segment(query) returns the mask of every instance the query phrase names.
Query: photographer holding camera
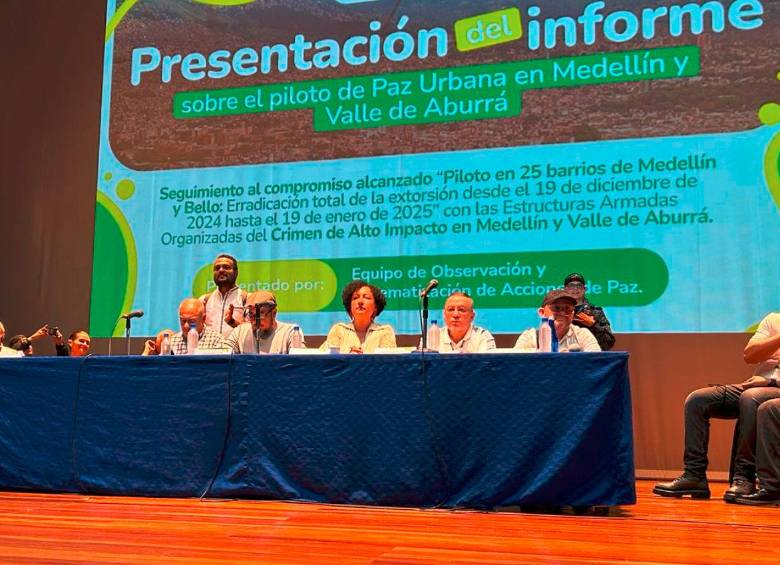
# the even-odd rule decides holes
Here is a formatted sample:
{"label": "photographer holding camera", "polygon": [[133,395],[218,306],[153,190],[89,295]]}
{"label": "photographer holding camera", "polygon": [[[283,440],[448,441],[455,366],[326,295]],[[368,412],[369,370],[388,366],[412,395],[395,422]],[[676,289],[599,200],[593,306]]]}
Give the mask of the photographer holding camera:
{"label": "photographer holding camera", "polygon": [[575,309],[575,316],[572,323],[577,326],[587,328],[594,336],[603,352],[609,350],[614,346],[615,340],[610,324],[602,308],[592,304],[585,298],[586,288],[586,281],[580,273],[571,273],[564,279],[564,289],[578,300]]}
{"label": "photographer holding camera", "polygon": [[33,342],[38,340],[48,335],[55,337],[55,348],[57,342],[55,336],[59,335],[59,330],[55,327],[51,327],[47,324],[46,324],[28,337],[23,334],[14,335],[8,342],[8,347],[18,351],[25,356],[32,356],[34,352],[33,347]]}

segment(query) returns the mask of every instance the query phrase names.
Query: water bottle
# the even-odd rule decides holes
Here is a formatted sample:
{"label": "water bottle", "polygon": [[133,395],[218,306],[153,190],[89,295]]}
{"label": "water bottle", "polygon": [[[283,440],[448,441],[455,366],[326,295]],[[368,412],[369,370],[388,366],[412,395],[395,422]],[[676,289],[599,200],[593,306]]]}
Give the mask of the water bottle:
{"label": "water bottle", "polygon": [[191,325],[189,330],[187,334],[187,354],[193,354],[198,346],[199,338],[197,330],[195,325]]}
{"label": "water bottle", "polygon": [[170,335],[168,332],[164,332],[160,348],[160,355],[170,355],[171,353]]}
{"label": "water bottle", "polygon": [[538,347],[539,352],[552,352],[552,336],[555,334],[553,325],[552,329],[550,322],[554,322],[553,318],[542,317],[537,331]]}
{"label": "water bottle", "polygon": [[550,352],[559,352],[559,340],[555,328],[554,322],[554,318],[549,318],[548,322],[550,329],[551,341],[551,345]]}
{"label": "water bottle", "polygon": [[440,341],[440,330],[436,320],[432,320],[432,321],[427,331],[427,348],[434,351],[439,351]]}
{"label": "water bottle", "polygon": [[292,329],[290,341],[290,349],[299,349],[303,347],[303,340],[301,331],[299,326],[295,325]]}

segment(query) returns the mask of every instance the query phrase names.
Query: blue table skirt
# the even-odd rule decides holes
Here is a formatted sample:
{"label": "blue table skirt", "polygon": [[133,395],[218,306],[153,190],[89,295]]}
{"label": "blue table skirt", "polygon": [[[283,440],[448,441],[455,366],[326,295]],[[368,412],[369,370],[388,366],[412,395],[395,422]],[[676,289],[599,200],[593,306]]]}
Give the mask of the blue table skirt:
{"label": "blue table skirt", "polygon": [[31,358],[0,360],[0,488],[121,495],[239,497],[400,506],[489,508],[529,503],[614,505],[635,503],[630,387],[625,353],[572,354],[482,355],[268,356]]}

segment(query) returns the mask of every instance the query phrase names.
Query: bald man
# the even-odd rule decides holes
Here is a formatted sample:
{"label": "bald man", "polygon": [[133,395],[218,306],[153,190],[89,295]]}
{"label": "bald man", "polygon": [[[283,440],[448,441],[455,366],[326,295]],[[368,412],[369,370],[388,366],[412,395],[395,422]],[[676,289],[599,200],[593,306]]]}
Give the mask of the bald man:
{"label": "bald man", "polygon": [[243,314],[244,323],[235,328],[227,339],[227,343],[234,353],[250,354],[255,353],[288,354],[293,343],[293,337],[296,331],[300,334],[301,347],[305,347],[303,335],[299,327],[293,324],[280,322],[276,319],[277,311],[277,304],[275,295],[268,291],[258,291],[249,294]]}
{"label": "bald man", "polygon": [[226,345],[221,333],[208,328],[205,325],[206,313],[204,303],[198,299],[192,298],[188,298],[181,302],[179,309],[179,318],[181,331],[174,334],[171,340],[171,353],[177,355],[187,354],[187,335],[191,327],[195,327],[199,337],[198,344],[198,349],[202,350],[213,349],[224,349]]}
{"label": "bald man", "polygon": [[474,303],[473,299],[465,292],[457,291],[450,294],[445,303],[443,313],[445,327],[440,328],[440,339],[439,352],[475,353],[489,351],[496,348],[495,340],[490,332],[473,324],[475,318]]}

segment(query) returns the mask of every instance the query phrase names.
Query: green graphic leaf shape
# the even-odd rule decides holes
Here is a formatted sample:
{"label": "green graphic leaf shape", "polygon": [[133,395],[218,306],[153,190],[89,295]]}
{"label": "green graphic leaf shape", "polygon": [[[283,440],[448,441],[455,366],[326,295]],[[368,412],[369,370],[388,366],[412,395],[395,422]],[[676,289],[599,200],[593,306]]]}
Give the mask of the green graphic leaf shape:
{"label": "green graphic leaf shape", "polygon": [[105,193],[97,191],[95,222],[95,238],[93,264],[93,277],[90,312],[90,334],[96,337],[122,336],[122,329],[119,323],[119,316],[131,308],[134,298],[137,282],[137,252],[133,234],[129,224],[120,209]]}
{"label": "green graphic leaf shape", "polygon": [[780,209],[780,133],[777,133],[770,141],[767,147],[764,158],[764,168],[765,178],[771,195],[778,209]]}

